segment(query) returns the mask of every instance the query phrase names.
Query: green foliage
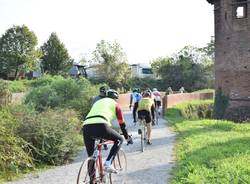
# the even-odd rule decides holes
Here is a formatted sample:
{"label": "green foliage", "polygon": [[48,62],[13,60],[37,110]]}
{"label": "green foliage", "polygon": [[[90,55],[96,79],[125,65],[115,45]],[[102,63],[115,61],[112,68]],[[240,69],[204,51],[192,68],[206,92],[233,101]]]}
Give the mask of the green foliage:
{"label": "green foliage", "polygon": [[77,118],[77,114],[73,111],[69,110],[63,110],[57,111],[50,110],[40,113],[26,113],[22,114],[22,120],[19,126],[17,134],[32,145],[32,154],[36,162],[49,164],[56,165],[65,163],[68,160],[75,154],[78,149],[79,145],[79,140],[78,136],[80,122]]}
{"label": "green foliage", "polygon": [[249,150],[250,144],[250,124],[234,124],[233,122],[214,120],[189,120],[181,116],[179,109],[169,109],[166,116],[175,128],[178,133],[178,136],[176,150],[176,156],[177,162],[173,172],[173,178],[171,183],[209,183],[213,184],[236,183],[249,183],[250,179],[250,154]]}
{"label": "green foliage", "polygon": [[43,111],[48,108],[72,108],[79,112],[84,116],[89,110],[91,106],[91,102],[90,100],[92,96],[97,95],[99,90],[98,86],[94,86],[87,80],[83,78],[77,80],[69,78],[55,77],[46,77],[33,84],[37,85],[38,84],[43,84],[39,87],[33,88],[27,95],[25,99],[25,104],[33,104],[36,110]]}
{"label": "green foliage", "polygon": [[61,43],[56,33],[51,33],[50,37],[47,42],[42,45],[41,48],[43,54],[42,61],[42,67],[44,72],[50,74],[54,75],[67,73],[70,67],[72,66],[73,62],[73,61],[69,55],[68,52],[63,43]]}
{"label": "green foliage", "polygon": [[30,86],[30,84],[31,82],[27,80],[13,80],[15,81],[10,81],[9,83],[11,92],[14,93],[24,92],[27,91]]}
{"label": "green foliage", "polygon": [[194,91],[200,89],[209,88],[213,87],[214,80],[214,76],[213,67],[214,67],[213,48],[212,49],[213,44],[211,42],[207,47],[201,48],[197,48],[189,46],[185,47],[172,57],[160,57],[154,60],[151,65],[155,74],[157,74],[161,79],[163,84],[171,87],[175,91],[179,90],[183,86],[188,92]]}
{"label": "green foliage", "polygon": [[148,88],[153,89],[151,88],[156,88],[160,91],[162,91],[166,90],[164,85],[163,85],[162,81],[158,79],[148,78],[143,78],[133,77],[135,78],[130,78],[128,81],[129,90],[130,89],[137,87],[141,88],[141,90],[144,90]]}
{"label": "green foliage", "polygon": [[12,98],[12,93],[11,95],[10,87],[8,82],[3,80],[0,80],[0,108],[7,105],[11,102]]}
{"label": "green foliage", "polygon": [[16,79],[17,75],[20,70],[24,71],[28,71],[32,69],[40,56],[40,55],[39,51],[35,49],[35,48],[37,44],[37,40],[36,36],[33,32],[29,30],[27,26],[23,25],[24,26],[14,26],[6,31],[6,32],[0,39],[0,69],[1,73],[0,74],[3,78],[7,78],[8,74],[12,72],[16,73],[15,74],[14,78]]}
{"label": "green foliage", "polygon": [[214,110],[214,118],[217,119],[223,119],[227,108],[229,104],[229,98],[223,94],[221,87],[220,89],[219,87],[216,91],[215,99]]}
{"label": "green foliage", "polygon": [[28,144],[22,139],[15,134],[16,126],[17,128],[17,123],[16,118],[7,110],[2,110],[4,109],[0,110],[0,179],[3,178],[9,180],[15,175],[27,169],[32,169],[33,167],[33,163],[31,155],[29,153],[30,149],[28,148]]}
{"label": "green foliage", "polygon": [[203,89],[195,91],[192,93],[215,93],[215,90],[213,89]]}
{"label": "green foliage", "polygon": [[179,104],[174,107],[179,110],[182,117],[183,116],[184,118],[191,119],[210,118],[212,118],[213,108],[213,101],[211,100],[197,100],[189,102]]}
{"label": "green foliage", "polygon": [[36,79],[31,82],[31,86],[34,87],[39,87],[49,85],[54,81],[57,80],[61,80],[64,78],[60,75],[56,75],[54,76],[47,74],[45,75],[43,75],[43,76]]}
{"label": "green foliage", "polygon": [[103,40],[101,42],[97,44],[96,49],[94,52],[94,62],[96,63],[97,71],[98,74],[100,79],[102,79],[102,82],[107,83],[110,87],[115,89],[123,87],[127,82],[127,80],[130,76],[130,72],[128,62],[127,64],[127,59],[126,55],[120,45],[116,42],[111,44]]}

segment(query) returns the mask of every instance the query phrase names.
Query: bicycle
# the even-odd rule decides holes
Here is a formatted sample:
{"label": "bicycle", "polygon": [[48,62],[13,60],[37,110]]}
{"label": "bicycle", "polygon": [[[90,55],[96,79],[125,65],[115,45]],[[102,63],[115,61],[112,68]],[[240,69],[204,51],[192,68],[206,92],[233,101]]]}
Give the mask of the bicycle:
{"label": "bicycle", "polygon": [[79,171],[77,179],[77,184],[90,184],[92,178],[93,183],[96,184],[116,184],[114,183],[124,184],[126,180],[127,166],[127,161],[125,153],[122,149],[120,149],[112,163],[113,167],[119,172],[117,174],[105,172],[103,164],[102,147],[104,144],[109,145],[113,144],[113,141],[105,141],[98,143],[95,147],[95,149],[93,155],[85,160],[81,165]]}
{"label": "bicycle", "polygon": [[160,112],[159,106],[156,106],[155,111],[155,124],[158,125],[159,123],[158,124],[159,120]]}
{"label": "bicycle", "polygon": [[142,116],[142,119],[139,119],[139,123],[140,127],[138,130],[138,134],[141,135],[141,151],[144,152],[145,146],[144,147],[145,142],[144,142],[146,139],[147,132],[146,125],[145,116]]}

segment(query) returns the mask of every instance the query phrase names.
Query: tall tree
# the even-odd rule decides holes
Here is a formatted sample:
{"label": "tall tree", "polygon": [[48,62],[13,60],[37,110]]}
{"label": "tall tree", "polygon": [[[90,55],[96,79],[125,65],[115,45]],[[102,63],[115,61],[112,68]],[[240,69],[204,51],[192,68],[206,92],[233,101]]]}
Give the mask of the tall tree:
{"label": "tall tree", "polygon": [[51,75],[61,74],[67,72],[72,65],[73,64],[73,60],[69,55],[67,50],[62,42],[61,43],[56,33],[51,33],[51,34],[47,42],[46,42],[41,46],[42,54],[43,52],[42,63],[41,62],[43,70],[46,73],[53,74]]}
{"label": "tall tree", "polygon": [[130,71],[129,66],[127,62],[127,58],[125,53],[122,48],[117,42],[111,43],[105,42],[107,41],[102,40],[101,42],[97,44],[96,49],[93,53],[94,57],[93,61],[96,63],[98,73],[99,77],[103,79],[110,87],[115,88],[121,88],[127,81],[130,75]]}
{"label": "tall tree", "polygon": [[211,66],[212,61],[210,61],[210,56],[202,49],[190,46],[186,46],[171,58],[167,58],[169,57],[155,59],[151,65],[155,73],[159,75],[167,86],[171,86],[174,90],[178,90],[182,85],[188,91],[193,91],[199,89],[212,87],[213,81],[214,80],[213,76],[212,65]]}
{"label": "tall tree", "polygon": [[9,73],[13,72],[15,73],[14,77],[17,78],[18,73],[20,70],[27,71],[31,70],[36,64],[39,58],[39,52],[36,48],[37,42],[37,38],[34,32],[30,31],[27,26],[23,25],[21,26],[14,26],[6,31],[6,32],[0,39],[0,72],[2,77],[7,77]]}

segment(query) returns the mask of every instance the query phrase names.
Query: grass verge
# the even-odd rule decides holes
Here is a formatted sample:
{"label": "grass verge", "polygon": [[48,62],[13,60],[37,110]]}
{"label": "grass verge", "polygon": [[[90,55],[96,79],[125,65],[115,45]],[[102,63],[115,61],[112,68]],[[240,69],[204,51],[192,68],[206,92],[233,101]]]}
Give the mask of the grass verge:
{"label": "grass verge", "polygon": [[186,119],[181,116],[180,109],[176,108],[168,109],[167,118],[171,125],[178,133],[177,139],[176,154],[177,163],[175,168],[173,171],[173,178],[172,183],[204,183],[215,184],[250,183],[250,124],[237,124],[228,121],[210,120],[206,119],[200,120],[192,120]]}

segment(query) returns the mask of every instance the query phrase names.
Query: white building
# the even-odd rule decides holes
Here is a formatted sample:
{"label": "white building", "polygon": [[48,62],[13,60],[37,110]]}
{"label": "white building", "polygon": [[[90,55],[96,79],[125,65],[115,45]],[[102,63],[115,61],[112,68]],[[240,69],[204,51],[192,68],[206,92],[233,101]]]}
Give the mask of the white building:
{"label": "white building", "polygon": [[134,64],[130,65],[131,69],[132,77],[140,77],[138,78],[153,77],[151,78],[155,77],[152,71],[152,69],[150,65],[148,64],[144,64],[140,63],[138,64]]}

